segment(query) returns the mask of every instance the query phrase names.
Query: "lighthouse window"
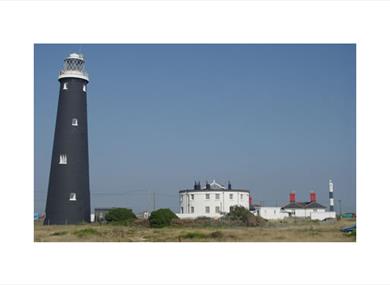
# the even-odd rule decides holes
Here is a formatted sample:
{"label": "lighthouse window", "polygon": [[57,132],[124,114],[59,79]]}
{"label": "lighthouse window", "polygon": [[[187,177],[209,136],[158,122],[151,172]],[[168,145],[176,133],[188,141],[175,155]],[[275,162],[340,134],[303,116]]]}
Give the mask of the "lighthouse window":
{"label": "lighthouse window", "polygon": [[84,83],[83,87],[83,91],[86,92],[86,85]]}
{"label": "lighthouse window", "polygon": [[59,160],[59,164],[61,164],[66,165],[67,163],[67,156],[65,154],[61,154]]}
{"label": "lighthouse window", "polygon": [[76,195],[76,193],[70,193],[70,194],[69,200],[72,201],[76,201],[77,200]]}
{"label": "lighthouse window", "polygon": [[74,118],[72,120],[72,126],[78,126],[78,119]]}
{"label": "lighthouse window", "polygon": [[68,89],[68,85],[67,84],[69,83],[65,82],[63,85],[63,90],[67,90]]}

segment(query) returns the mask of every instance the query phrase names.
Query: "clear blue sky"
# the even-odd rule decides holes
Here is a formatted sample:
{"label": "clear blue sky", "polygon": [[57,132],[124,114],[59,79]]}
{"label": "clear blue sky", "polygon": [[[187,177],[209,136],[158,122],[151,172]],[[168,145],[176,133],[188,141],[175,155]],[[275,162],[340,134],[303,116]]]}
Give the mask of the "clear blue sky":
{"label": "clear blue sky", "polygon": [[335,187],[335,200],[341,199],[344,211],[355,211],[356,201],[356,49],[355,45],[46,45],[35,45],[35,182],[35,211],[43,211],[45,207],[59,89],[57,76],[64,59],[69,53],[82,51],[86,58],[90,81],[88,88],[88,100],[90,179],[92,208],[119,206],[141,211],[152,207],[152,192],[156,193],[157,206],[178,209],[178,190],[192,187],[195,179],[203,181],[215,179],[223,184],[230,180],[235,188],[249,189],[255,202],[263,201],[269,206],[286,204],[289,191],[296,191],[298,200],[308,200],[310,191],[317,191],[319,201],[328,207],[328,178],[333,179]]}

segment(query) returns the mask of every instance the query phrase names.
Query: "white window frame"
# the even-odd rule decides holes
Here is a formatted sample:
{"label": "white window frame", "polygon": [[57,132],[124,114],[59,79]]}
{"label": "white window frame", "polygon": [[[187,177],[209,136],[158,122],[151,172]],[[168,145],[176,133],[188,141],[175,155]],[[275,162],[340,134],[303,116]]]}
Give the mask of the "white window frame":
{"label": "white window frame", "polygon": [[210,194],[208,193],[205,194],[207,200],[211,199],[210,198]]}
{"label": "white window frame", "polygon": [[69,197],[69,201],[77,201],[77,194],[72,192],[73,193],[70,193]]}
{"label": "white window frame", "polygon": [[67,155],[65,154],[60,154],[59,160],[59,164],[64,165],[68,164],[67,163]]}
{"label": "white window frame", "polygon": [[220,195],[218,192],[216,195],[215,193],[215,198],[216,200],[220,200]]}
{"label": "white window frame", "polygon": [[210,213],[210,208],[211,207],[207,206],[205,208],[205,213]]}
{"label": "white window frame", "polygon": [[78,126],[78,119],[76,118],[72,118],[72,126]]}
{"label": "white window frame", "polygon": [[86,92],[87,92],[87,89],[86,84],[83,84],[83,91]]}
{"label": "white window frame", "polygon": [[63,90],[67,90],[68,88],[68,82],[64,82],[63,86]]}

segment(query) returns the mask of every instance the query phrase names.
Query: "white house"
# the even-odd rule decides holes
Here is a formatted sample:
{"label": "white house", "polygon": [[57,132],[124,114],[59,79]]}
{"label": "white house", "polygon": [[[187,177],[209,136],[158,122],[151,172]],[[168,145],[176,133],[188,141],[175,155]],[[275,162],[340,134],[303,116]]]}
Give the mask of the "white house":
{"label": "white house", "polygon": [[218,183],[214,180],[211,184],[207,183],[205,187],[201,187],[200,182],[194,184],[194,189],[185,189],[179,191],[180,199],[180,213],[176,214],[180,218],[190,218],[205,217],[218,218],[229,212],[232,206],[242,206],[249,209],[250,201],[250,191],[241,189],[232,189],[230,182],[227,189],[222,185]]}
{"label": "white house", "polygon": [[295,198],[295,191],[290,194],[290,199],[289,203],[282,208],[283,211],[287,212],[289,216],[293,217],[304,218],[309,218],[313,220],[323,220],[327,218],[336,218],[336,214],[334,211],[328,212],[326,211],[326,207],[322,205],[317,202],[317,197],[315,192],[310,192],[310,201],[306,202],[297,202]]}

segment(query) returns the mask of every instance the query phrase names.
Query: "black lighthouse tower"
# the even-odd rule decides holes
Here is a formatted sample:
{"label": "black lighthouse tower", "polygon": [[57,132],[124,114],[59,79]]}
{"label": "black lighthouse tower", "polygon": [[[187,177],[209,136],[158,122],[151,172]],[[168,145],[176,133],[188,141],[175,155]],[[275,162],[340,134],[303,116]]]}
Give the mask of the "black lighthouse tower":
{"label": "black lighthouse tower", "polygon": [[64,61],[64,66],[59,75],[60,88],[51,164],[47,199],[46,206],[46,216],[44,224],[48,225],[55,224],[76,224],[86,222],[90,222],[90,200],[89,177],[88,141],[87,120],[87,84],[89,80],[88,75],[85,69],[85,61],[83,55],[75,53],[71,53]]}

